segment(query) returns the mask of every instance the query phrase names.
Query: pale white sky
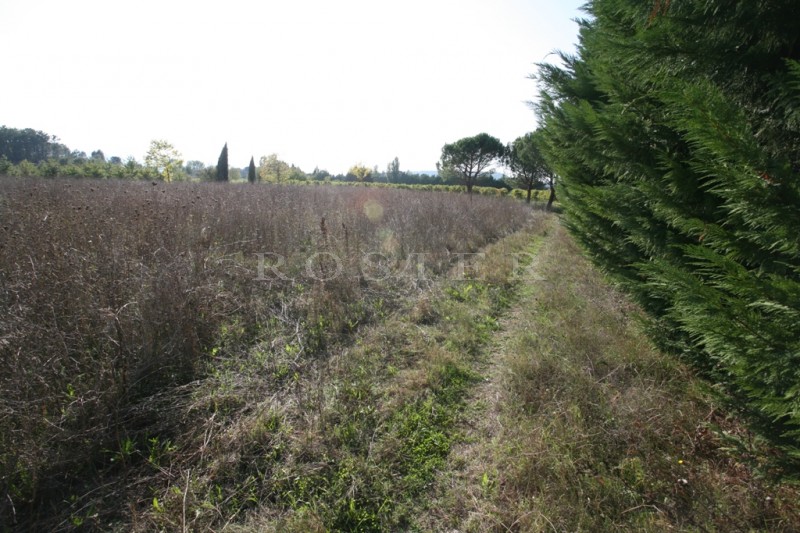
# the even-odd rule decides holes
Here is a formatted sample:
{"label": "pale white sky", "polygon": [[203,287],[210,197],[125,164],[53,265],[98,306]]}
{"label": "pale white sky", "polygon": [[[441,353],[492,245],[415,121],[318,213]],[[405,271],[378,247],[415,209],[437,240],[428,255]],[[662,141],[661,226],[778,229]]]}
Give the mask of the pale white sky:
{"label": "pale white sky", "polygon": [[573,51],[582,0],[315,0],[269,1],[141,0],[124,2],[103,0],[0,0],[0,47],[3,81],[0,85],[0,126],[38,129],[58,136],[68,147],[88,152],[100,148],[107,156],[134,157],[141,161],[151,139],[166,138],[188,159],[214,165],[224,143],[228,142],[231,166],[243,167],[250,159],[273,153],[309,172],[316,166],[340,174],[357,162],[382,169],[397,155],[403,170],[434,170],[443,144],[485,131],[506,143],[536,127],[535,115],[525,102],[537,96],[536,83],[526,77],[554,50]]}

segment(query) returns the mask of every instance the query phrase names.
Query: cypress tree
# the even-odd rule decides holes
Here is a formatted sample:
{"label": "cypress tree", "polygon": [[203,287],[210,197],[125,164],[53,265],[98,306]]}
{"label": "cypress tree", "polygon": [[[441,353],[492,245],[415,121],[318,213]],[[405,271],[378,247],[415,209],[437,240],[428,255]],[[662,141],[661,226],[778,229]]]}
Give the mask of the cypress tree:
{"label": "cypress tree", "polygon": [[595,261],[633,293],[654,319],[650,328],[659,344],[682,355],[718,386],[731,406],[748,417],[753,428],[785,452],[783,459],[797,463],[800,453],[800,61],[799,30],[795,1],[741,2],[702,0],[641,2],[634,0],[595,0],[586,5],[591,19],[582,21],[578,54],[564,59],[564,67],[540,65],[541,98],[538,110],[545,132],[545,156],[562,180],[560,192],[568,226]]}
{"label": "cypress tree", "polygon": [[248,181],[251,183],[255,183],[257,180],[256,167],[254,161],[254,159],[251,155],[251,160],[249,164],[248,173]]}
{"label": "cypress tree", "polygon": [[216,181],[228,181],[228,152],[227,143],[225,143],[218,160],[216,172]]}

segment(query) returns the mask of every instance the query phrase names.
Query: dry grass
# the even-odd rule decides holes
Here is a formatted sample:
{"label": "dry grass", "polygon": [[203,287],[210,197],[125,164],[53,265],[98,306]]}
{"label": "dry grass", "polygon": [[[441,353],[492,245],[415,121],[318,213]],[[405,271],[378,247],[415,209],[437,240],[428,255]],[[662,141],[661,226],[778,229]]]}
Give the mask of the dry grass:
{"label": "dry grass", "polygon": [[[253,502],[247,491],[253,487],[262,452],[298,435],[282,430],[286,406],[308,402],[307,417],[314,417],[314,407],[327,400],[326,377],[317,374],[316,360],[330,356],[328,349],[365,325],[387,316],[402,299],[426,289],[437,275],[442,275],[459,252],[471,252],[520,226],[531,212],[523,206],[500,199],[384,189],[313,188],[64,181],[53,182],[4,180],[0,185],[0,435],[1,522],[21,528],[68,529],[75,527],[106,529],[113,520],[132,520],[148,507],[156,512],[173,503],[152,501],[160,486],[180,487],[178,519],[164,520],[167,528],[185,527],[188,492],[206,491],[201,500],[219,516],[203,523],[226,523]],[[258,281],[258,253],[277,254],[285,259],[278,276]],[[236,485],[236,501],[208,492]],[[254,461],[243,474],[230,469],[244,457]],[[408,260],[424,253],[424,277]],[[298,385],[317,379],[314,390]]]}

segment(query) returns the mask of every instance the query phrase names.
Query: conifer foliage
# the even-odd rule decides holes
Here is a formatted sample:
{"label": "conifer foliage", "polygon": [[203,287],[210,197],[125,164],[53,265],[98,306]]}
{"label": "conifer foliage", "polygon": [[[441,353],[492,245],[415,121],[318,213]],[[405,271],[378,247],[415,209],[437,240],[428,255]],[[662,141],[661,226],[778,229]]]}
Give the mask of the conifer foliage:
{"label": "conifer foliage", "polygon": [[248,171],[248,182],[251,183],[255,183],[257,180],[257,176],[256,167],[254,161],[254,157],[251,156],[251,160],[249,164]]}
{"label": "conifer foliage", "polygon": [[756,430],[784,452],[783,459],[800,465],[800,41],[800,20],[796,15],[796,2],[787,0],[742,2],[719,0],[654,1],[592,0],[585,8],[590,18],[581,21],[580,44],[576,56],[562,56],[564,66],[540,65],[537,76],[542,90],[538,111],[544,126],[546,158],[561,180],[560,194],[569,227],[597,263],[634,293],[655,319],[653,331],[660,344],[685,356],[711,380],[737,410],[748,416]]}
{"label": "conifer foliage", "polygon": [[218,160],[216,171],[216,181],[228,181],[228,171],[229,167],[228,160],[228,152],[227,143],[225,143]]}

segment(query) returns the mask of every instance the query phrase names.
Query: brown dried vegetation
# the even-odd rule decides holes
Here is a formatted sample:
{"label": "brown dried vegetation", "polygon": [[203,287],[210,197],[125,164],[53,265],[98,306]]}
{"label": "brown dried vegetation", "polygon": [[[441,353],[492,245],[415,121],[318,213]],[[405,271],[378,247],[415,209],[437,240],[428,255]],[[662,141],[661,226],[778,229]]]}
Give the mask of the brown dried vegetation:
{"label": "brown dried vegetation", "polygon": [[[245,412],[301,375],[307,362],[326,355],[326,347],[397,306],[402,297],[424,290],[428,279],[444,271],[456,253],[468,253],[520,227],[531,212],[521,204],[501,199],[403,190],[103,182],[2,180],[0,184],[0,493],[0,522],[19,528],[67,529],[79,526],[103,529],[116,520],[136,520],[136,506],[148,505],[161,478],[177,485],[202,482],[174,465],[191,465],[206,458],[212,431],[226,432],[227,414]],[[280,425],[280,412],[251,415],[244,455],[262,452]],[[258,364],[264,382],[250,387],[231,382],[231,367]],[[221,477],[233,474],[219,450],[209,470]],[[192,453],[176,460],[175,449]],[[433,311],[419,308],[420,321]],[[269,269],[279,255],[286,262]],[[424,258],[424,276],[418,268],[419,257]]]}

